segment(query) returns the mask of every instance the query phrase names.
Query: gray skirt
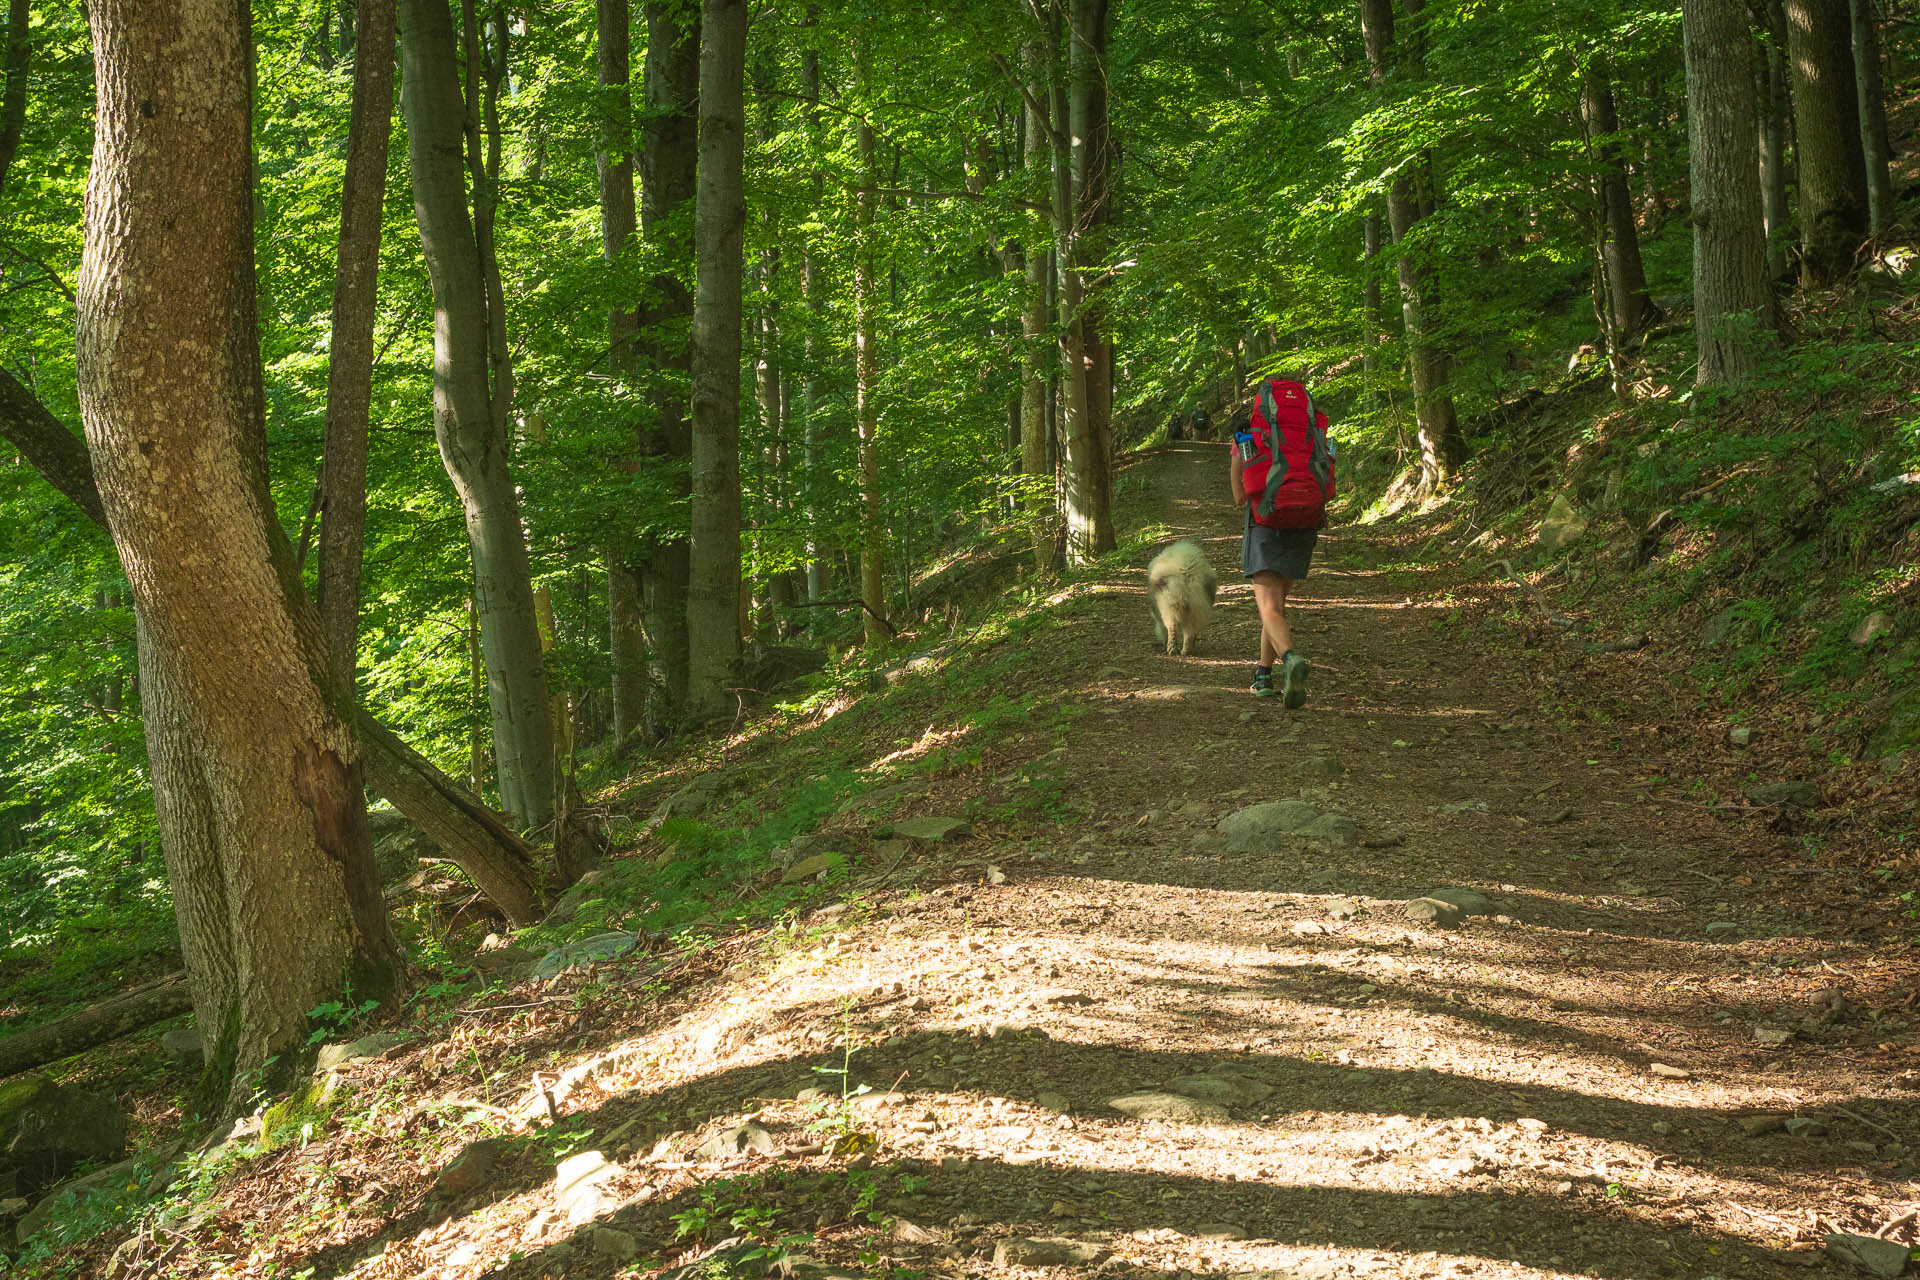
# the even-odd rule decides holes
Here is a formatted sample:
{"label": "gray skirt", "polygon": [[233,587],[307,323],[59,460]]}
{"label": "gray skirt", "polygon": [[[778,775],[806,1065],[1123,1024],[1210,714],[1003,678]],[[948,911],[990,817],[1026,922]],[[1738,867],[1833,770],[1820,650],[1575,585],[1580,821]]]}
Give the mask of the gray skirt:
{"label": "gray skirt", "polygon": [[1242,552],[1243,571],[1248,578],[1258,573],[1269,572],[1294,581],[1308,576],[1312,556],[1318,537],[1318,529],[1278,529],[1256,524],[1250,507],[1246,510]]}

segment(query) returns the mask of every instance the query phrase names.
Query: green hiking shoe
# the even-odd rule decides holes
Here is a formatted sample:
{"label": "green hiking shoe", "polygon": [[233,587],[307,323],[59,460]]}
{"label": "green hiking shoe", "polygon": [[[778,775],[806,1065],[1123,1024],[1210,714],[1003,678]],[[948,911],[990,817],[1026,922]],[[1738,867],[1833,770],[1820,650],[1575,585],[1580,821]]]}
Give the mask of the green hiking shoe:
{"label": "green hiking shoe", "polygon": [[1275,691],[1271,669],[1266,670],[1256,669],[1250,688],[1256,697],[1265,698],[1274,696]]}
{"label": "green hiking shoe", "polygon": [[1306,682],[1311,670],[1310,661],[1290,652],[1282,663],[1282,689],[1284,706],[1289,709],[1297,709],[1304,706],[1307,697]]}

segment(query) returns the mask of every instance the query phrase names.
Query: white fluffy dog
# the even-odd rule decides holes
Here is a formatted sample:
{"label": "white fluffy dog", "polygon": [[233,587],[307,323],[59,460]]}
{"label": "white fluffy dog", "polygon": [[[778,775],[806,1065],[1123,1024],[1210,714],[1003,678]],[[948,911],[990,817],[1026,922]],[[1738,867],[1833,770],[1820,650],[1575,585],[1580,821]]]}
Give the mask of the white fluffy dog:
{"label": "white fluffy dog", "polygon": [[1219,583],[1201,547],[1194,541],[1184,539],[1161,551],[1148,568],[1148,596],[1154,618],[1156,643],[1164,645],[1167,654],[1191,654],[1195,640],[1203,634],[1209,622]]}

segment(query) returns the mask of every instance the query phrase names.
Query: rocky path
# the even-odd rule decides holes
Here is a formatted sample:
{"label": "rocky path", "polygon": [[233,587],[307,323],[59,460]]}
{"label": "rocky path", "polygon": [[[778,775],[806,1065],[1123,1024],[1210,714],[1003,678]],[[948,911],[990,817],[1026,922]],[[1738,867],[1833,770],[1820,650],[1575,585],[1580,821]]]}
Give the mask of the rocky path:
{"label": "rocky path", "polygon": [[[1709,813],[1667,769],[1657,699],[1602,731],[1564,729],[1516,662],[1358,533],[1333,532],[1296,609],[1297,645],[1316,661],[1307,708],[1292,713],[1245,690],[1257,632],[1218,446],[1184,445],[1139,461],[1120,486],[1126,508],[1203,542],[1227,585],[1213,631],[1190,659],[1153,653],[1137,569],[1070,600],[1035,648],[1030,680],[1058,682],[1064,750],[1005,736],[984,744],[981,788],[1052,795],[1062,820],[940,844],[922,889],[890,889],[820,915],[784,955],[747,963],[653,1034],[612,1048],[555,1100],[607,1161],[574,1223],[544,1183],[472,1215],[433,1219],[357,1275],[613,1275],[637,1256],[752,1275],[751,1241],[790,1233],[802,1266],[840,1275],[1261,1275],[1275,1277],[1742,1277],[1899,1273],[1919,1199],[1915,1036],[1874,952],[1806,923],[1774,838]],[[1249,806],[1285,800],[1350,821],[1321,823],[1318,838],[1220,827]]]}

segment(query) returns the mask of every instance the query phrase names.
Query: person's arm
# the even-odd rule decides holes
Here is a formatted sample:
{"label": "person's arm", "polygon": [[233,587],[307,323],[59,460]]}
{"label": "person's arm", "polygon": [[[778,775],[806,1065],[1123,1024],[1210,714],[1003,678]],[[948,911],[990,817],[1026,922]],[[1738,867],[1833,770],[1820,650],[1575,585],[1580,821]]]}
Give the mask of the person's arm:
{"label": "person's arm", "polygon": [[1233,499],[1236,506],[1245,506],[1248,500],[1248,495],[1245,490],[1242,479],[1242,462],[1237,442],[1229,440],[1230,480]]}

